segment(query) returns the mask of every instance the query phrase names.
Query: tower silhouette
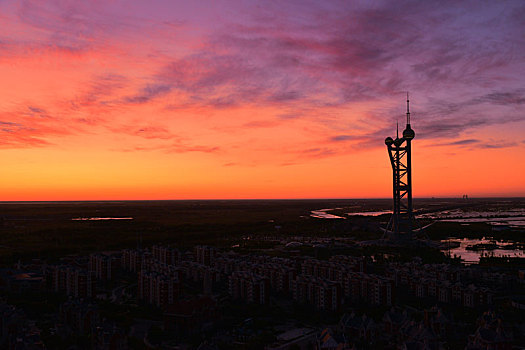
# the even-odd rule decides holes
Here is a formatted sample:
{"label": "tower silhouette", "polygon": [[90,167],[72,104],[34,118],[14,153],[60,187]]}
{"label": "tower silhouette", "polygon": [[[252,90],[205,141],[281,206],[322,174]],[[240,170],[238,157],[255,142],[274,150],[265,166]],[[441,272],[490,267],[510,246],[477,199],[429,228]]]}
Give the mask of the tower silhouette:
{"label": "tower silhouette", "polygon": [[412,193],[412,179],[411,156],[411,141],[415,138],[415,133],[410,124],[410,120],[409,97],[407,92],[407,99],[406,126],[401,138],[399,138],[399,131],[396,129],[396,138],[388,137],[385,140],[393,173],[393,213],[385,231],[385,237],[395,239],[412,238],[415,228],[416,222],[413,214]]}

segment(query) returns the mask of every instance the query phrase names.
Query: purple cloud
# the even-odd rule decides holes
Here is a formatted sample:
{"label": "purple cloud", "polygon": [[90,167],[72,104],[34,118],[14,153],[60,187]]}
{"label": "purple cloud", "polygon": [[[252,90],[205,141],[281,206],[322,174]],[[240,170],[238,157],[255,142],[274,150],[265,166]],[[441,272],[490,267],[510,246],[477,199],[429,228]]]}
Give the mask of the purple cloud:
{"label": "purple cloud", "polygon": [[[413,97],[413,125],[418,139],[444,138],[457,146],[476,145],[476,139],[465,139],[467,132],[491,125],[525,121],[525,114],[518,108],[524,104],[525,58],[525,5],[519,1],[484,3],[446,1],[442,2],[401,1],[369,4],[333,1],[315,2],[286,2],[268,1],[262,6],[235,2],[220,21],[212,21],[216,4],[186,4],[182,2],[161,2],[147,5],[100,2],[65,3],[57,1],[25,1],[14,3],[4,18],[25,28],[0,34],[1,56],[15,53],[30,56],[53,50],[79,55],[102,52],[115,47],[129,53],[131,62],[147,56],[147,70],[136,74],[120,72],[116,58],[107,55],[113,73],[96,76],[65,102],[60,117],[53,108],[41,107],[38,101],[25,107],[24,115],[41,116],[51,115],[79,132],[87,132],[99,124],[110,124],[108,115],[115,110],[136,108],[155,99],[171,110],[199,107],[230,108],[245,105],[270,107],[278,110],[272,120],[257,121],[239,120],[238,127],[269,127],[307,119],[324,132],[319,145],[302,153],[327,156],[339,152],[334,147],[382,147],[384,138],[394,133],[396,120],[403,121],[403,93],[409,89]],[[112,131],[150,139],[177,139],[153,121],[149,124],[130,129],[115,127]],[[484,147],[492,148],[513,145],[514,139],[506,143],[483,143]],[[181,145],[180,149],[199,149],[216,151],[214,147]],[[364,106],[366,116],[350,112],[353,106]],[[194,39],[190,45],[180,45],[179,36]],[[133,41],[149,35],[151,41]],[[49,120],[48,131],[58,127]],[[329,148],[323,147],[323,142],[332,142]],[[332,108],[340,110],[327,117]],[[165,33],[155,27],[170,28]]]}
{"label": "purple cloud", "polygon": [[356,137],[351,135],[338,135],[330,138],[330,141],[338,142],[343,141],[355,140]]}
{"label": "purple cloud", "polygon": [[480,148],[495,149],[506,148],[518,146],[516,142],[498,142],[496,143],[480,143],[479,146]]}
{"label": "purple cloud", "polygon": [[148,85],[142,88],[139,93],[133,96],[127,97],[123,100],[128,103],[145,103],[156,97],[164,95],[170,92],[172,88],[168,85],[162,84],[157,84],[153,85]]}
{"label": "purple cloud", "polygon": [[468,145],[480,143],[482,141],[475,139],[463,139],[465,140],[460,140],[448,143],[447,145]]}
{"label": "purple cloud", "polygon": [[501,92],[493,92],[486,95],[482,96],[477,100],[480,102],[486,102],[495,104],[500,105],[520,105],[525,103],[525,90],[521,89],[516,90]]}

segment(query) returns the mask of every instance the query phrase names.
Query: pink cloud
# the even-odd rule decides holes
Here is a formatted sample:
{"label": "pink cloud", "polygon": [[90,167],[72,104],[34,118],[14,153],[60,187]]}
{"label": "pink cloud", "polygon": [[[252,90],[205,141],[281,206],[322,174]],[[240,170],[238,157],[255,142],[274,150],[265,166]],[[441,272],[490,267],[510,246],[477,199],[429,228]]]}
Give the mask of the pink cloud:
{"label": "pink cloud", "polygon": [[[308,122],[322,131],[311,154],[329,156],[347,148],[381,147],[383,138],[392,133],[400,112],[399,104],[403,91],[410,90],[415,94],[418,138],[441,137],[461,142],[464,133],[492,125],[523,121],[525,117],[518,109],[511,110],[508,105],[521,105],[525,97],[521,84],[524,78],[522,64],[525,53],[522,36],[523,20],[518,15],[524,11],[519,2],[503,6],[495,3],[481,7],[451,2],[446,5],[407,1],[391,4],[362,5],[333,2],[304,4],[294,2],[283,4],[270,2],[262,7],[242,6],[243,16],[234,15],[237,8],[232,6],[232,13],[219,22],[205,22],[209,12],[197,13],[190,5],[165,3],[153,4],[146,9],[136,4],[123,8],[121,3],[99,2],[76,3],[24,1],[0,5],[7,10],[3,16],[10,25],[7,34],[0,34],[1,56],[17,55],[36,60],[54,53],[66,62],[73,57],[87,56],[106,65],[96,74],[86,70],[84,84],[77,84],[75,93],[42,103],[30,98],[23,113],[49,121],[34,122],[16,116],[6,120],[33,126],[40,134],[27,134],[39,137],[58,135],[62,128],[76,134],[87,134],[99,129],[152,141],[177,139],[165,126],[170,123],[171,113],[199,110],[226,111],[244,106],[277,108],[282,112],[263,120],[247,117],[227,127],[239,130],[284,127],[287,121]],[[134,124],[145,107],[151,113],[157,104],[163,106],[163,117]],[[370,105],[365,115],[346,115],[346,109],[359,104]],[[191,144],[204,144],[194,130],[187,136]],[[213,150],[213,146],[181,146],[180,149]],[[339,109],[338,117],[325,117],[333,109]],[[179,7],[184,16],[164,10]]]}

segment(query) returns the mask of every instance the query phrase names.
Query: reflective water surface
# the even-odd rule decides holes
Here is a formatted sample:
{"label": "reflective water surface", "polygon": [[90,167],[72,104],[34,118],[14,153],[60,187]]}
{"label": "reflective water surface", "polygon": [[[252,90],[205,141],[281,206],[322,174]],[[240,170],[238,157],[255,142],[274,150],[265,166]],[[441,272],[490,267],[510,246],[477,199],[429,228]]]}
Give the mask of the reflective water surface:
{"label": "reflective water surface", "polygon": [[77,221],[94,221],[113,220],[133,220],[133,217],[81,217],[77,218],[73,218],[70,220]]}
{"label": "reflective water surface", "polygon": [[442,249],[445,253],[450,253],[450,256],[458,256],[467,264],[474,264],[478,263],[481,256],[494,256],[499,257],[503,256],[518,257],[525,257],[525,252],[523,249],[523,245],[519,245],[512,241],[497,241],[493,239],[485,237],[481,239],[457,238],[451,238],[441,241],[442,243],[449,244],[449,247]]}

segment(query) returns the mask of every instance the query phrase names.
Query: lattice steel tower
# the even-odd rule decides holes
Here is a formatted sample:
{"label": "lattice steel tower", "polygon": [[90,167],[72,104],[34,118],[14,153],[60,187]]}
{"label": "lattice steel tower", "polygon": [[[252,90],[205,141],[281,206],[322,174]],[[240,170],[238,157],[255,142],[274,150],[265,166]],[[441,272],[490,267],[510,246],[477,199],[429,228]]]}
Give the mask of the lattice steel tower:
{"label": "lattice steel tower", "polygon": [[412,129],[410,123],[409,97],[407,92],[407,98],[406,127],[400,139],[398,130],[394,141],[390,136],[385,139],[393,172],[393,214],[389,222],[385,232],[385,236],[398,239],[403,238],[411,238],[415,230],[415,222],[413,213],[412,198],[412,180],[411,157],[411,140],[415,137],[415,133]]}

